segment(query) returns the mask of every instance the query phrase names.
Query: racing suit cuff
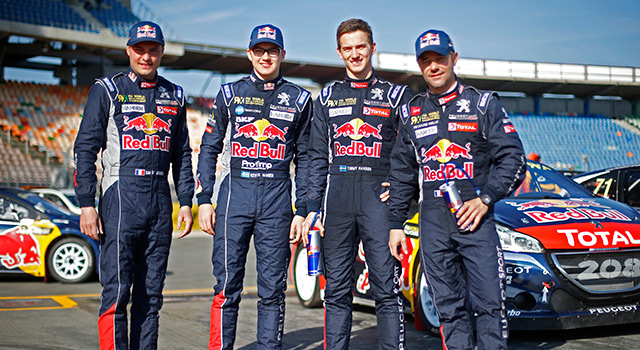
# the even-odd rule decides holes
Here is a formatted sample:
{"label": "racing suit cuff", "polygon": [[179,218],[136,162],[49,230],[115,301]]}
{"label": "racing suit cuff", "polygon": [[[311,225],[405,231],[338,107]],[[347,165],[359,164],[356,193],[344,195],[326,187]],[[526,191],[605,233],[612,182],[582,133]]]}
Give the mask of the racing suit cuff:
{"label": "racing suit cuff", "polygon": [[302,217],[306,217],[307,213],[306,205],[304,204],[299,205],[301,206],[296,206],[296,210],[295,215],[302,216]]}
{"label": "racing suit cuff", "polygon": [[93,195],[78,195],[77,197],[80,207],[95,207],[95,196]]}
{"label": "racing suit cuff", "polygon": [[321,200],[308,200],[306,204],[307,213],[312,212],[317,212],[320,210],[321,204]]}
{"label": "racing suit cuff", "polygon": [[178,197],[179,202],[181,207],[183,206],[187,206],[191,207],[192,203],[192,197],[188,195],[183,195]]}
{"label": "racing suit cuff", "polygon": [[496,190],[492,185],[488,184],[484,186],[480,193],[481,194],[487,194],[491,199],[494,204],[499,200],[501,199],[498,194]]}
{"label": "racing suit cuff", "polygon": [[397,229],[403,229],[403,225],[405,220],[403,218],[393,217],[389,217],[389,228],[390,230]]}
{"label": "racing suit cuff", "polygon": [[198,205],[207,204],[211,204],[211,196],[213,195],[209,194],[202,193],[197,196],[197,203]]}

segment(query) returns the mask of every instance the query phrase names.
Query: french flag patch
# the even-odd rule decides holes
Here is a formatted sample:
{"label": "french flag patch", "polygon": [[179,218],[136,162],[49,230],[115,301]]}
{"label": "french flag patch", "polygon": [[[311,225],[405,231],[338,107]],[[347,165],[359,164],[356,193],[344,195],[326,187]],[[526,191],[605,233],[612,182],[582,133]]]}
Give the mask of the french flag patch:
{"label": "french flag patch", "polygon": [[138,176],[144,176],[146,172],[144,169],[135,169],[135,175]]}

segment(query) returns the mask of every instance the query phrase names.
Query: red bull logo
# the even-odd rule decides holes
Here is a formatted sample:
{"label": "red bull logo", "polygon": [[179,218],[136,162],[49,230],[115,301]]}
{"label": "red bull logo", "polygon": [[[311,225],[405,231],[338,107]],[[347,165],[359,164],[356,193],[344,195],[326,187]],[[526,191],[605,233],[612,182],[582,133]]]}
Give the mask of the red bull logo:
{"label": "red bull logo", "polygon": [[583,200],[569,200],[547,199],[541,199],[543,200],[538,200],[521,203],[517,202],[505,202],[513,207],[517,207],[517,211],[522,211],[531,209],[536,208],[550,208],[554,207],[563,208],[594,207],[599,208],[610,208],[610,207],[599,204],[593,201]]}
{"label": "red bull logo", "polygon": [[18,233],[19,228],[17,227],[0,233],[0,262],[6,269],[13,269],[21,266],[36,265],[40,265],[40,250],[38,241],[33,234],[28,234]]}
{"label": "red bull logo", "polygon": [[242,146],[239,142],[232,142],[232,157],[251,158],[257,159],[260,158],[264,158],[276,160],[284,160],[285,156],[286,147],[284,144],[280,144],[275,148],[271,148],[269,144],[264,142],[254,143],[251,148]]}
{"label": "red bull logo", "polygon": [[[459,169],[453,164],[441,164],[438,168],[432,169],[428,166],[423,166],[423,176],[425,182],[438,181],[444,181],[446,175],[447,180],[452,180],[456,179],[463,180],[467,178],[463,171]],[[473,162],[466,162],[462,165],[464,170],[469,176],[469,178],[473,178]]]}
{"label": "red bull logo", "polygon": [[335,133],[334,135],[334,139],[340,137],[349,137],[354,140],[359,140],[362,138],[368,138],[372,136],[378,139],[382,139],[381,135],[380,135],[382,124],[378,124],[376,128],[359,118],[355,118],[350,121],[345,123],[340,126],[333,124],[334,129]]}
{"label": "red bull logo", "polygon": [[[134,129],[138,131],[142,131],[148,135],[152,135],[158,132],[163,131],[171,134],[171,118],[166,122],[152,113],[146,113],[132,119],[131,119],[126,115],[123,120],[125,126],[122,131],[128,131]],[[171,108],[169,107],[163,107],[166,108]]]}
{"label": "red bull logo", "polygon": [[473,158],[470,153],[470,143],[468,143],[463,147],[446,139],[441,139],[427,150],[421,149],[422,163],[426,163],[433,160],[436,160],[441,163],[446,163],[453,159],[464,158],[469,159]]}
{"label": "red bull logo", "polygon": [[429,32],[420,38],[420,48],[424,48],[424,47],[432,45],[440,45],[440,41],[439,34]]}
{"label": "red bull logo", "polygon": [[137,28],[137,36],[138,38],[145,37],[152,38],[156,38],[156,28],[150,25],[146,24],[142,26]]}
{"label": "red bull logo", "polygon": [[271,124],[267,119],[262,119],[251,123],[240,126],[237,122],[235,125],[236,133],[233,138],[243,137],[247,138],[251,138],[259,142],[269,139],[273,140],[278,139],[283,142],[287,142],[285,136],[289,128],[280,129],[275,124]]}
{"label": "red bull logo", "polygon": [[271,39],[276,40],[276,30],[268,26],[265,27],[261,28],[258,29],[258,36],[257,34],[258,39],[263,38],[267,38]]}
{"label": "red bull logo", "polygon": [[163,141],[158,135],[146,135],[144,139],[140,140],[135,138],[131,135],[126,134],[122,136],[122,149],[125,150],[151,150],[149,151],[158,150],[168,152],[170,151],[170,142],[171,138],[168,136],[166,136]]}
{"label": "red bull logo", "polygon": [[335,156],[363,156],[373,158],[380,158],[382,142],[374,142],[372,146],[367,146],[365,142],[359,141],[352,141],[350,145],[346,146],[338,142],[334,142],[334,150]]}

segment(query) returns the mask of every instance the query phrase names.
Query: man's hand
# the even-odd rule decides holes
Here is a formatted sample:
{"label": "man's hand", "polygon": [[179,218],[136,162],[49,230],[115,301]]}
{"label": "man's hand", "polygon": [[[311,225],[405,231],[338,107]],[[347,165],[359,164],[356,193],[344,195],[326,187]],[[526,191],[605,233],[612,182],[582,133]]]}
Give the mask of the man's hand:
{"label": "man's hand", "polygon": [[[316,213],[317,212],[309,212],[307,216],[302,225],[302,238],[305,245],[309,244],[308,243],[308,238],[309,232],[312,228],[311,229],[311,224]],[[324,237],[324,228],[322,224],[322,214],[319,214],[315,223],[315,227],[317,227],[320,232],[321,237]]]}
{"label": "man's hand", "polygon": [[304,217],[299,215],[295,215],[292,221],[289,236],[289,244],[296,244],[302,241],[306,242],[307,240],[303,234],[303,228],[302,230],[303,223],[305,219]]}
{"label": "man's hand", "polygon": [[211,235],[215,235],[214,229],[215,223],[215,211],[211,204],[201,204],[199,207],[198,217],[199,219],[199,225],[202,230],[207,233]]}
{"label": "man's hand", "polygon": [[185,224],[185,230],[178,237],[178,239],[182,238],[186,236],[190,233],[192,228],[193,222],[191,211],[191,207],[186,205],[180,207],[177,219],[176,231],[181,228],[183,221]]}
{"label": "man's hand", "polygon": [[389,246],[391,255],[401,262],[405,256],[402,254],[408,254],[408,251],[406,243],[406,235],[402,229],[391,229],[389,236]]}
{"label": "man's hand", "polygon": [[[389,189],[386,190],[386,191],[379,195],[380,198],[381,202],[386,202],[389,198]],[[388,182],[384,182],[380,184],[384,187],[390,187],[390,183]]]}
{"label": "man's hand", "polygon": [[475,231],[484,216],[488,211],[488,206],[482,202],[482,200],[478,197],[471,200],[465,202],[456,215],[457,219],[458,219],[457,224],[460,228],[464,228],[468,227],[471,232]]}
{"label": "man's hand", "polygon": [[82,233],[91,238],[97,241],[99,238],[99,234],[103,233],[101,222],[96,210],[94,207],[81,207],[80,225],[80,229]]}

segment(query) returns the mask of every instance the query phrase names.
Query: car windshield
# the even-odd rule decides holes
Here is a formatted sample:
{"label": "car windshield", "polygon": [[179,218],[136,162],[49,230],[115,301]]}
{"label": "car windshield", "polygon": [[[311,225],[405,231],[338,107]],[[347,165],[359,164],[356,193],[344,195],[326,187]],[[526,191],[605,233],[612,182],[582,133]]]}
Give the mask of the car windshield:
{"label": "car windshield", "polygon": [[513,192],[510,198],[578,198],[593,197],[593,194],[585,188],[574,181],[549,167],[543,164],[531,161],[527,161],[527,172],[522,184],[517,190]]}
{"label": "car windshield", "polygon": [[16,195],[26,202],[32,205],[37,210],[48,215],[61,216],[72,216],[73,214],[63,207],[44,199],[40,197],[34,193],[23,191],[15,193]]}

